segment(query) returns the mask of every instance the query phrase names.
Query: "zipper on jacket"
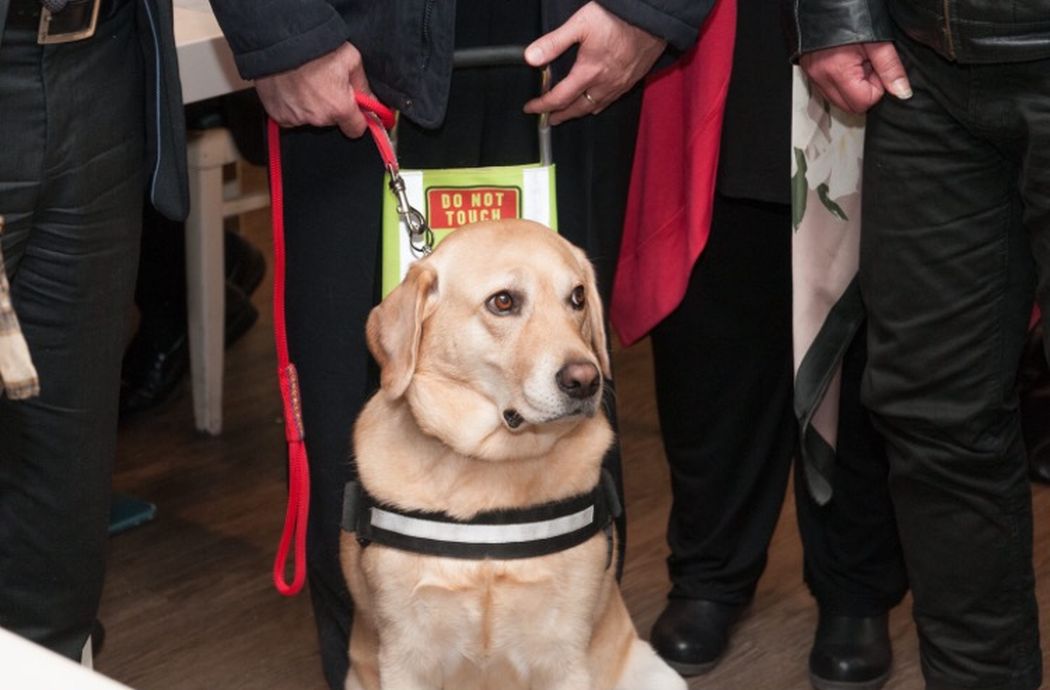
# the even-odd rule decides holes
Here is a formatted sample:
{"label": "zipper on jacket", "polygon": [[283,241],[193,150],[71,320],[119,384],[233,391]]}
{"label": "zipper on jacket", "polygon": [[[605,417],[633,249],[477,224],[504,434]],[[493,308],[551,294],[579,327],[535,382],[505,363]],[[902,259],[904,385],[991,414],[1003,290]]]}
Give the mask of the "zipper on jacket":
{"label": "zipper on jacket", "polygon": [[422,69],[426,70],[429,62],[430,52],[429,41],[430,43],[430,24],[435,0],[426,0],[423,10],[422,31],[422,40],[424,52],[422,63]]}
{"label": "zipper on jacket", "polygon": [[950,18],[950,0],[943,0],[944,27],[946,34],[947,49],[949,56],[952,60],[955,60],[956,56]]}

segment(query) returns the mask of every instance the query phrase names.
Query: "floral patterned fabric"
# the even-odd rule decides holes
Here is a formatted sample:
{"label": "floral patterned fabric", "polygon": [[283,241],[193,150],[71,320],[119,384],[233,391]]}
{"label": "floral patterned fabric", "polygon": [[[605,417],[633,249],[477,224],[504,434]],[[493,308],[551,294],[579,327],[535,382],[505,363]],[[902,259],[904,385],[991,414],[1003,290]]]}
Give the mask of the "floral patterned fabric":
{"label": "floral patterned fabric", "polygon": [[842,356],[863,321],[864,311],[857,283],[864,118],[840,112],[809,86],[799,69],[795,68],[792,117],[793,301],[795,380],[795,410],[799,421],[802,459],[805,463],[808,488],[818,503],[826,503],[831,497],[830,477],[834,471],[839,394]]}

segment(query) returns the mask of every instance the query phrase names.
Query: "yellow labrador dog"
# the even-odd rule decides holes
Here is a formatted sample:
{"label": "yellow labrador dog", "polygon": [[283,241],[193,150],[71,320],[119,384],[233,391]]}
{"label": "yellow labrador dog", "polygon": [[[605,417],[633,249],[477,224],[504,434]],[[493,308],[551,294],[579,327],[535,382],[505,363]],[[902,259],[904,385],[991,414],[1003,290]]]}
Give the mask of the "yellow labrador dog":
{"label": "yellow labrador dog", "polygon": [[[350,525],[344,516],[342,564],[356,607],[351,638],[349,690],[685,690],[686,684],[636,634],[615,579],[615,547],[602,496],[601,459],[614,438],[600,406],[603,373],[609,372],[602,313],[592,268],[582,252],[545,227],[522,220],[469,225],[449,235],[429,258],[414,263],[404,281],[371,314],[367,324],[368,343],[381,368],[381,389],[369,402],[355,425],[354,444],[362,496],[349,501]],[[511,542],[533,539],[544,554],[525,558]],[[488,524],[519,513],[531,519],[507,525]],[[580,525],[603,511],[605,525]],[[544,521],[544,509],[569,511]],[[450,543],[455,555],[440,555]],[[573,545],[551,550],[561,540]],[[378,536],[394,537],[393,547]]]}

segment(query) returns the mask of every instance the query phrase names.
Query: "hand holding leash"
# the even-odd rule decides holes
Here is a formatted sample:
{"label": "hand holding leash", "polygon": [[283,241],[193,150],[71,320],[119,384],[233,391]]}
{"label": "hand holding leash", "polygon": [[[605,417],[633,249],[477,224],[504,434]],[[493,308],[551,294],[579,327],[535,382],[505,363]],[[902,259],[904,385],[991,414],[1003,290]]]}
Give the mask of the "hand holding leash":
{"label": "hand holding leash", "polygon": [[352,44],[346,43],[337,49],[293,69],[255,80],[256,89],[268,114],[284,128],[304,125],[321,126],[337,125],[350,138],[360,137],[365,131],[367,123],[356,96],[371,94],[360,54]]}

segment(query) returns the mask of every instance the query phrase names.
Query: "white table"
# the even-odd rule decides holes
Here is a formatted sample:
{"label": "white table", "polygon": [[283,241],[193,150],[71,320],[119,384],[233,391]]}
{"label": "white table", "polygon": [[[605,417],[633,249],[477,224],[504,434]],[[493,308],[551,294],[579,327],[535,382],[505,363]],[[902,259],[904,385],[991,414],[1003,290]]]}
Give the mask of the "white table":
{"label": "white table", "polygon": [[63,657],[0,628],[0,687],[22,690],[131,690],[128,687],[90,670]]}
{"label": "white table", "polygon": [[191,103],[252,87],[250,83],[243,81],[238,75],[231,52],[207,0],[174,0],[174,11],[175,35],[180,65],[181,83],[184,103]]}
{"label": "white table", "polygon": [[[269,205],[266,191],[243,197],[238,187],[234,190],[224,189],[222,167],[237,160],[239,156],[228,131],[221,129],[188,132],[188,160],[191,208],[186,227],[187,310],[192,390],[196,429],[218,435],[222,426],[222,392],[224,357],[224,334],[225,284],[223,218]],[[239,78],[231,52],[207,0],[174,0],[175,33],[184,103],[191,103],[249,88],[251,84]]]}

